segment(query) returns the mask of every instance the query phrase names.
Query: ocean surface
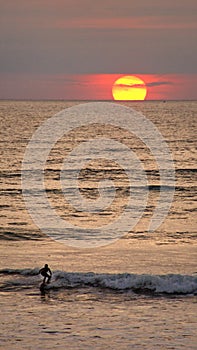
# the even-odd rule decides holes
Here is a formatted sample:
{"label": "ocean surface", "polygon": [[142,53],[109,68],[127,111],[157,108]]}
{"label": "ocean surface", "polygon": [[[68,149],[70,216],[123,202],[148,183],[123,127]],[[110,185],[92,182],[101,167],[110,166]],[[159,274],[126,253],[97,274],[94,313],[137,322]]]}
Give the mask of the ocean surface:
{"label": "ocean surface", "polygon": [[[111,113],[109,103],[99,102],[99,114],[104,113],[108,121],[99,123],[98,107],[94,103],[90,112],[88,102],[46,101],[0,101],[1,158],[0,249],[0,349],[120,349],[160,349],[196,349],[197,337],[196,313],[197,277],[197,222],[196,218],[197,198],[197,139],[197,101],[151,101],[113,104]],[[119,114],[119,126],[110,124],[120,106],[132,108],[149,121],[140,123],[143,136],[139,137],[140,131],[133,126],[133,134],[129,130],[122,107]],[[35,142],[37,148],[24,163],[24,159],[31,138],[42,125],[46,125],[41,143]],[[38,270],[47,262],[53,273],[50,283],[41,288],[42,279]],[[158,141],[155,147],[150,148],[155,139],[154,126],[161,134],[161,146],[167,145],[172,159],[165,161],[165,152],[159,150]],[[67,124],[60,127],[55,123],[48,127],[48,119],[66,109]],[[53,213],[64,223],[60,230],[56,230],[52,217]],[[156,230],[149,231],[151,220],[158,209]],[[126,146],[126,152],[131,149],[132,161],[126,154],[117,142]],[[41,161],[47,146],[50,152],[45,155],[46,161],[43,169]],[[88,124],[88,119],[93,112],[94,123]],[[173,172],[167,172],[173,164],[175,172],[173,184]],[[64,136],[64,129],[68,125],[73,126]],[[85,156],[85,147],[94,154]],[[88,205],[87,211],[80,207],[84,203]],[[62,138],[56,136],[62,127]],[[48,205],[53,210],[46,216]],[[96,148],[100,139],[102,145],[101,149]],[[69,154],[71,159],[68,167],[66,163]],[[78,187],[78,192],[73,191],[76,183]],[[163,202],[159,202],[163,190]],[[77,173],[77,182],[72,182]],[[112,141],[106,144],[104,138]],[[72,149],[77,149],[77,153],[72,153]],[[170,204],[166,213],[166,203]],[[117,224],[119,216],[123,220]],[[135,223],[130,228],[130,220]],[[133,179],[130,184],[129,173]]]}

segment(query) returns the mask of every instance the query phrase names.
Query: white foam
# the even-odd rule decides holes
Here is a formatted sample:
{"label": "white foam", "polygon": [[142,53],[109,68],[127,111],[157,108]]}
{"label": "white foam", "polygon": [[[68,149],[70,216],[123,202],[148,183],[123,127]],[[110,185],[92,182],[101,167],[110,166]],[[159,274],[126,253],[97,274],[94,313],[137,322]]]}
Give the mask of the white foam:
{"label": "white foam", "polygon": [[83,273],[74,273],[58,272],[58,271],[53,274],[55,279],[49,286],[49,288],[66,288],[71,287],[90,286],[95,287],[108,288],[121,291],[128,290],[139,291],[143,292],[143,291],[159,293],[178,294],[188,294],[197,293],[197,277],[195,276],[175,274],[161,275],[152,275],[144,274],[140,275],[136,274],[105,274]]}
{"label": "white foam", "polygon": [[[136,292],[162,293],[173,294],[197,294],[197,275],[191,275],[171,274],[163,275],[137,274],[130,274],[126,273],[122,274],[100,274],[91,272],[89,273],[73,272],[55,271],[53,274],[52,279],[50,284],[45,286],[47,289],[72,288],[88,286],[121,291],[125,291],[130,290]],[[28,276],[34,285],[40,281],[40,277],[35,276],[39,274],[39,267],[34,269],[8,269],[0,270],[0,274],[17,275],[23,276],[26,280]],[[21,284],[25,283],[23,279],[20,279]],[[15,283],[15,280],[9,282]]]}

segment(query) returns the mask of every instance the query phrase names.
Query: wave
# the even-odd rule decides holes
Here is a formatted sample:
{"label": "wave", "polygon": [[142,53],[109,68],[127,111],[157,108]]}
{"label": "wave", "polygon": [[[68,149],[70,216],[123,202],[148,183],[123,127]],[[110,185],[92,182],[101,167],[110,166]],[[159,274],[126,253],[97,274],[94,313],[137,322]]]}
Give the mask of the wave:
{"label": "wave", "polygon": [[41,232],[37,231],[33,231],[25,229],[23,230],[16,227],[19,226],[25,226],[28,224],[25,222],[18,222],[20,223],[15,223],[15,229],[10,229],[12,230],[6,229],[0,229],[0,240],[4,240],[8,241],[13,240],[11,241],[28,240],[41,240],[47,237]]}
{"label": "wave", "polygon": [[[117,274],[95,273],[91,272],[87,273],[77,272],[54,271],[52,278],[51,283],[45,286],[46,291],[52,290],[76,288],[90,287],[108,289],[121,292],[130,291],[137,293],[165,294],[172,295],[182,294],[183,295],[197,295],[197,275],[189,275],[173,274],[161,275],[139,274],[131,274],[127,273]],[[6,285],[9,285],[9,288],[17,286],[17,288],[33,287],[38,286],[41,280],[38,275],[39,271],[38,267],[33,269],[6,269],[0,270],[0,274],[7,275],[15,275],[16,279],[8,282],[0,287],[6,289]],[[23,279],[17,279],[17,275]]]}

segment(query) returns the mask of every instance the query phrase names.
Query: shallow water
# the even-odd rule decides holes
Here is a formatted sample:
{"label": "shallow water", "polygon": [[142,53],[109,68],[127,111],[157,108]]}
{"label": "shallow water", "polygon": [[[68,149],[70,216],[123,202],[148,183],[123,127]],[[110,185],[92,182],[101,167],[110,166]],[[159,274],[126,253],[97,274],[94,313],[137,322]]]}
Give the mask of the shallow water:
{"label": "shallow water", "polygon": [[[118,244],[97,249],[97,253],[93,249],[85,250],[72,249],[47,239],[46,241],[34,241],[8,242],[6,252],[5,245],[1,243],[2,264],[5,268],[0,271],[1,337],[2,348],[13,349],[64,349],[65,345],[69,349],[131,349],[195,349],[196,339],[196,306],[197,278],[194,270],[196,266],[196,246],[184,243],[178,244],[157,245],[155,241],[135,242],[129,247],[125,240]],[[52,282],[46,286],[45,293],[41,293],[39,289],[42,280],[38,273],[39,268],[46,261],[46,257],[53,271]]]}
{"label": "shallow water", "polygon": [[154,298],[147,296],[136,297],[133,293],[121,294],[83,289],[74,291],[54,292],[42,297],[33,290],[26,292],[5,293],[1,299],[1,313],[5,318],[1,328],[2,336],[2,346],[11,349],[52,349],[57,348],[61,349],[65,347],[69,349],[119,349],[195,349],[196,333],[196,326],[194,322],[196,305],[194,298],[168,298],[164,297]]}
{"label": "shallow water", "polygon": [[[2,200],[1,205],[0,256],[0,301],[1,311],[0,348],[5,349],[160,349],[196,349],[196,299],[197,287],[196,272],[196,202],[197,198],[196,165],[196,102],[149,102],[128,104],[140,111],[158,127],[171,149],[176,169],[176,186],[173,202],[167,218],[154,233],[147,233],[147,227],[157,202],[159,190],[159,175],[155,162],[148,149],[141,144],[135,137],[126,139],[126,133],[122,136],[142,160],[148,177],[149,196],[143,217],[135,227],[114,243],[102,247],[83,249],[70,247],[45,236],[33,222],[25,207],[21,185],[21,164],[28,141],[41,122],[63,109],[77,103],[61,102],[41,102],[0,101],[1,129],[1,153],[2,157],[0,190]],[[97,184],[103,177],[116,180],[118,199],[113,207],[104,215],[89,217],[83,213],[72,212],[65,202],[60,190],[58,173],[64,154],[61,147],[65,140],[61,140],[50,155],[46,169],[46,189],[49,200],[60,215],[81,224],[88,223],[90,229],[100,221],[112,220],[123,206],[128,193],[128,184],[122,173],[105,162],[103,171],[100,163],[80,172],[81,192],[86,198],[97,199]],[[41,293],[39,288],[42,280],[37,271],[47,262],[53,271],[52,281],[45,289],[45,293]],[[75,141],[71,134],[66,146],[68,150],[87,136],[87,130],[79,130]],[[91,135],[101,132],[99,129],[89,130]],[[121,137],[114,131],[113,137]],[[108,137],[111,131],[106,129]]]}

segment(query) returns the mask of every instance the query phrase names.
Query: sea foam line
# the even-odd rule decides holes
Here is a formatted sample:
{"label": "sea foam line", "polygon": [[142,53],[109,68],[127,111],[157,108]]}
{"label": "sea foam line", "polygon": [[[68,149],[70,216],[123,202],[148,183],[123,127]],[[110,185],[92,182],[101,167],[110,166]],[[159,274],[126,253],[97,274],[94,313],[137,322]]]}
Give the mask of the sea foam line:
{"label": "sea foam line", "polygon": [[[98,287],[104,289],[109,289],[119,291],[126,291],[130,290],[136,292],[176,294],[197,294],[197,275],[168,274],[164,275],[138,274],[128,274],[130,273],[112,274],[102,273],[102,274],[90,272],[88,273],[76,272],[54,271],[51,283],[46,286],[46,290],[55,289],[80,288],[87,286],[94,287]],[[9,275],[22,276],[23,278],[18,281],[17,285],[21,284],[24,287],[26,277],[31,279],[33,286],[40,283],[40,276],[38,280],[39,268],[29,269],[10,269],[8,268],[0,270],[0,274]],[[14,278],[11,282],[15,283]]]}

